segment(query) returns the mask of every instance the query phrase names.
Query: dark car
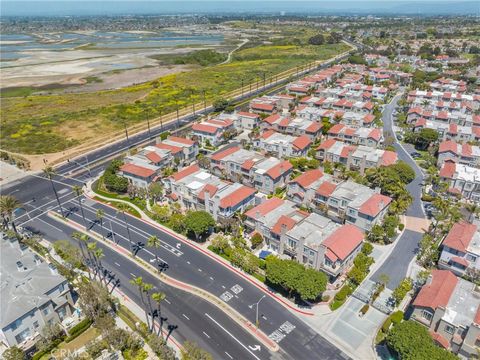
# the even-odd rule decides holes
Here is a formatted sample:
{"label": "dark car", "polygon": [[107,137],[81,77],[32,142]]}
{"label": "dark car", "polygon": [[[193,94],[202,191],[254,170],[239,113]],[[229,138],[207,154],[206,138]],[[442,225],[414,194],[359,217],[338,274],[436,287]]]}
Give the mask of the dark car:
{"label": "dark car", "polygon": [[421,154],[417,152],[414,152],[410,153],[411,157],[415,159],[417,159],[421,157]]}

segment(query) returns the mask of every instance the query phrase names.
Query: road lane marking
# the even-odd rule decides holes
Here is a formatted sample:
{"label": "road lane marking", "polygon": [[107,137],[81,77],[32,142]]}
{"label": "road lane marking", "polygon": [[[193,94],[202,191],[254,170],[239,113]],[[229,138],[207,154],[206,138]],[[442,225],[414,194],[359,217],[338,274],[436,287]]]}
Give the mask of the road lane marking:
{"label": "road lane marking", "polygon": [[187,261],[187,264],[190,264],[190,261]]}
{"label": "road lane marking", "polygon": [[203,333],[206,337],[210,339],[210,337],[207,333],[203,331]]}
{"label": "road lane marking", "polygon": [[234,359],[233,358],[229,353],[225,351],[225,353],[230,359]]}
{"label": "road lane marking", "polygon": [[167,299],[165,297],[164,301],[168,304],[171,304],[171,302]]}
{"label": "road lane marking", "polygon": [[198,271],[201,272],[202,272],[202,269],[198,268]]}
{"label": "road lane marking", "polygon": [[207,313],[205,313],[205,316],[209,318],[212,321],[224,331],[231,337],[246,350],[252,355],[255,359],[260,360],[252,351],[239,340],[232,334],[219,323]]}
{"label": "road lane marking", "polygon": [[212,280],[213,282],[214,278],[210,276],[210,278],[209,276],[210,280]]}
{"label": "road lane marking", "polygon": [[132,273],[129,274],[132,275],[134,277],[136,277],[136,275]]}
{"label": "road lane marking", "polygon": [[38,220],[50,226],[55,229],[61,233],[65,233],[63,232],[65,231],[55,226],[44,220],[40,218],[38,218]]}
{"label": "road lane marking", "polygon": [[184,317],[188,320],[190,320],[189,317],[182,313],[183,318]]}
{"label": "road lane marking", "polygon": [[115,266],[116,264],[119,268],[121,265],[117,262],[115,262]]}

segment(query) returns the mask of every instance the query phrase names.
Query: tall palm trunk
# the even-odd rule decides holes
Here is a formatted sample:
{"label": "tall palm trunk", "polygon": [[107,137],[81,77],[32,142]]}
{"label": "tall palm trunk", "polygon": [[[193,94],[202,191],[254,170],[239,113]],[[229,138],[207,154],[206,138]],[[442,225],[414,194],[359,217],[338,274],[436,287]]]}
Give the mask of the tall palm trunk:
{"label": "tall palm trunk", "polygon": [[55,199],[57,199],[57,203],[59,208],[60,208],[60,212],[62,215],[62,217],[65,217],[65,215],[63,211],[62,204],[60,201],[60,198],[58,196],[57,189],[55,189],[55,184],[54,186],[53,181],[51,177],[49,176],[48,178],[50,179],[50,183],[52,186],[53,193],[55,194]]}
{"label": "tall palm trunk", "polygon": [[85,229],[86,230],[88,230],[88,228],[84,213],[83,207],[80,196],[77,197],[78,201],[81,211],[82,218],[84,223]]}

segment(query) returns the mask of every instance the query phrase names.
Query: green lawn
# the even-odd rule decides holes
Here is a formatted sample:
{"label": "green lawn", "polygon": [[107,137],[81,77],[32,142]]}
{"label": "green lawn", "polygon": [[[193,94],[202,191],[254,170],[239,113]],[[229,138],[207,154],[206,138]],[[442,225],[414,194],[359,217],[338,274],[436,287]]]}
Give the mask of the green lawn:
{"label": "green lawn", "polygon": [[51,353],[43,355],[40,360],[46,360],[50,359],[53,355],[57,359],[62,359],[66,358],[69,353],[71,354],[99,336],[97,329],[91,327],[69,343],[61,342],[55,351],[54,349]]}

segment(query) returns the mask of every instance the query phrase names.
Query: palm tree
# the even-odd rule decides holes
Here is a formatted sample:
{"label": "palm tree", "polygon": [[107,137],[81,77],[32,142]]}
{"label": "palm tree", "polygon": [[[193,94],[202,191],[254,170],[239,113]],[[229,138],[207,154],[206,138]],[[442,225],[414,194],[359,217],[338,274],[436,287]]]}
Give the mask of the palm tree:
{"label": "palm tree", "polygon": [[[161,242],[157,236],[156,235],[152,235],[148,238],[147,242],[147,246],[159,249],[161,245]],[[158,267],[158,256],[156,252],[155,253],[155,257],[157,265]]]}
{"label": "palm tree", "polygon": [[128,205],[123,203],[119,203],[117,206],[117,207],[122,214],[126,228],[131,251],[132,252],[132,256],[136,256],[135,255],[133,244],[131,238],[129,227],[129,225],[127,221],[127,218],[125,214],[126,210],[130,208],[129,207]]}
{"label": "palm tree", "polygon": [[75,195],[76,196],[81,210],[81,214],[84,222],[85,228],[85,230],[89,230],[87,228],[87,224],[84,213],[83,206],[81,199],[81,195],[83,194],[83,190],[81,186],[76,185],[72,187],[72,190]]}
{"label": "palm tree", "polygon": [[2,215],[5,228],[6,226],[7,228],[9,220],[15,233],[18,234],[13,218],[13,214],[15,210],[21,206],[21,203],[14,196],[10,195],[0,195],[0,211]]}
{"label": "palm tree", "polygon": [[144,283],[142,291],[144,292],[147,302],[148,308],[148,312],[151,317],[151,321],[149,331],[152,332],[154,328],[154,317],[152,304],[151,299],[150,292],[153,288],[153,285],[148,283]]}
{"label": "palm tree", "polygon": [[[144,293],[144,286],[145,284],[142,277],[134,277],[134,278],[130,280],[130,283],[138,288],[138,289],[142,304],[145,306]],[[150,330],[149,320],[149,317],[148,310],[144,307],[147,324],[147,326]]]}
{"label": "palm tree", "polygon": [[[84,234],[80,232],[75,232],[73,233],[72,234],[72,238],[78,240],[80,247],[81,252],[84,259],[84,261],[89,260],[90,255],[88,249],[89,239],[88,235]],[[89,274],[89,279],[92,279],[91,274],[90,267],[86,266],[87,270]]]}
{"label": "palm tree", "polygon": [[104,256],[103,249],[98,248],[98,249],[95,250],[94,255],[95,258],[97,263],[100,280],[101,283],[105,282],[105,287],[107,287],[107,283],[105,275],[103,271],[103,268],[101,260]]}
{"label": "palm tree", "polygon": [[166,295],[166,294],[162,292],[157,292],[152,294],[152,299],[156,302],[157,306],[157,314],[159,318],[160,325],[159,326],[158,334],[163,340],[163,334],[162,330],[163,324],[163,319],[161,313],[161,304],[164,299],[165,301]]}
{"label": "palm tree", "polygon": [[63,218],[65,215],[57,192],[54,185],[53,178],[56,174],[56,171],[51,166],[47,166],[47,167],[43,169],[43,172],[46,177],[50,180],[51,186],[55,196],[61,212]]}
{"label": "palm tree", "polygon": [[102,209],[98,209],[96,212],[96,218],[99,220],[102,232],[102,239],[104,239],[103,219],[105,215],[105,213]]}
{"label": "palm tree", "polygon": [[471,224],[473,220],[476,214],[477,215],[480,211],[480,206],[476,203],[470,203],[465,206],[466,210],[470,213],[469,214],[468,220]]}

